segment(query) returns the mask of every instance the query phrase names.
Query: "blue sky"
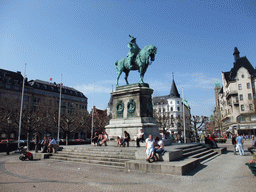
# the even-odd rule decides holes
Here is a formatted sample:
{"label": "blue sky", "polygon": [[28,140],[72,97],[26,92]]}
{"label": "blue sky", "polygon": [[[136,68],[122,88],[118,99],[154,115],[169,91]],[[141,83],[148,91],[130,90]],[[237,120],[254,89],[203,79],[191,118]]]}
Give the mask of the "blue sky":
{"label": "blue sky", "polygon": [[[30,1],[0,0],[0,68],[15,71],[24,71],[24,64],[27,63],[27,79],[39,79],[47,81],[51,78],[59,84],[62,73],[64,85],[74,87],[83,92],[88,98],[88,110],[92,108],[93,86],[95,80],[95,104],[97,108],[105,109],[109,100],[112,85],[115,85],[116,73],[114,62],[126,56],[128,50],[129,34],[137,38],[137,43],[141,49],[148,44],[155,45],[158,49],[155,61],[149,67],[144,79],[154,90],[154,96],[168,95],[171,87],[173,73],[180,95],[183,87],[185,96],[191,106],[192,115],[211,115],[214,108],[214,82],[221,79],[221,72],[230,70],[233,65],[233,55],[234,47],[238,47],[241,56],[247,56],[252,65],[256,67],[256,4],[255,0],[163,0],[110,0],[80,0],[58,0]],[[139,72],[130,72],[129,83],[136,83],[139,79]],[[121,78],[120,84],[124,84],[124,73]]]}

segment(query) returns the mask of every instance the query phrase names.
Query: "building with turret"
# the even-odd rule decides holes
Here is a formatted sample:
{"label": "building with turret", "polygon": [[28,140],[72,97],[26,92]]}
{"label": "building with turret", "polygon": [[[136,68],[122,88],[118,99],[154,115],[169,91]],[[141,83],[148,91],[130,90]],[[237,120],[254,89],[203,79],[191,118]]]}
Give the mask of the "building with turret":
{"label": "building with turret", "polygon": [[175,83],[174,78],[173,80],[171,90],[169,95],[153,97],[153,102],[154,116],[159,125],[160,130],[165,130],[173,133],[182,135],[184,131],[183,120],[183,109],[184,107],[186,126],[186,130],[190,130],[190,107],[186,99],[184,99],[184,103],[182,98],[181,98]]}
{"label": "building with turret", "polygon": [[240,57],[240,53],[236,46],[233,53],[234,57],[234,61],[233,66],[230,71],[222,72],[222,88],[215,85],[215,94],[217,94],[217,97],[215,97],[215,105],[216,103],[215,112],[215,116],[220,115],[221,123],[217,126],[222,126],[218,128],[226,131],[251,135],[252,134],[256,134],[256,113],[255,109],[256,99],[255,91],[256,75],[256,70],[249,61],[246,56]]}

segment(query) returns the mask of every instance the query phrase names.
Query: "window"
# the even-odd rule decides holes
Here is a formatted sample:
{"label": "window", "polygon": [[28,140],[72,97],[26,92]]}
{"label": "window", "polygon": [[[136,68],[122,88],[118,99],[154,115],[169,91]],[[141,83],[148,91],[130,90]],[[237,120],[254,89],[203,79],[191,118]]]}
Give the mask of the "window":
{"label": "window", "polygon": [[161,112],[161,109],[159,107],[159,112]]}
{"label": "window", "polygon": [[250,89],[250,83],[247,83],[247,89]]}
{"label": "window", "polygon": [[253,106],[254,105],[250,104],[249,105],[250,110],[253,110]]}
{"label": "window", "polygon": [[171,111],[173,111],[173,107],[171,107]]}
{"label": "window", "polygon": [[255,86],[254,82],[252,82],[252,83],[252,87],[254,90]]}
{"label": "window", "polygon": [[172,104],[172,101],[169,103]]}
{"label": "window", "polygon": [[248,99],[251,100],[252,98],[252,97],[251,93],[248,93]]}
{"label": "window", "polygon": [[180,107],[177,107],[177,110],[180,111]]}
{"label": "window", "polygon": [[165,108],[163,108],[163,112],[165,112]]}
{"label": "window", "polygon": [[177,104],[179,104],[179,101],[177,101]]}
{"label": "window", "polygon": [[241,105],[241,111],[244,111],[244,105]]}
{"label": "window", "polygon": [[238,89],[241,90],[242,90],[242,85],[240,84],[238,84]]}
{"label": "window", "polygon": [[240,94],[240,99],[242,102],[243,98],[243,94]]}
{"label": "window", "polygon": [[239,102],[238,97],[236,97],[236,102]]}

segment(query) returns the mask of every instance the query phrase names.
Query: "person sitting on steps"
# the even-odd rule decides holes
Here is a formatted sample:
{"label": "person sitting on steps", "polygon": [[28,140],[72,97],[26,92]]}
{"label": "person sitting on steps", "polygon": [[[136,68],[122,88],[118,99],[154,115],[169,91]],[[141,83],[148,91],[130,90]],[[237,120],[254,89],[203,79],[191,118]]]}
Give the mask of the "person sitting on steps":
{"label": "person sitting on steps", "polygon": [[146,147],[144,151],[146,151],[147,157],[146,161],[150,162],[149,163],[153,162],[149,159],[153,159],[154,155],[155,141],[156,140],[154,140],[152,135],[148,135],[150,136],[147,138],[145,142],[146,142]]}
{"label": "person sitting on steps", "polygon": [[145,141],[144,136],[144,134],[143,129],[140,129],[140,133],[139,133],[137,138],[136,139],[137,147],[141,147],[140,146],[139,142],[141,141],[141,142]]}
{"label": "person sitting on steps", "polygon": [[[161,153],[163,156],[164,150],[164,144],[162,140],[160,140],[158,136],[156,137],[155,138],[155,144],[154,153],[155,155],[156,153],[160,155]],[[157,161],[158,160],[156,155],[155,156],[155,161]]]}
{"label": "person sitting on steps", "polygon": [[122,147],[122,144],[123,138],[122,138],[118,136],[117,137],[117,147]]}
{"label": "person sitting on steps", "polygon": [[102,140],[100,144],[101,147],[104,143],[106,147],[107,146],[107,142],[106,144],[108,138],[108,134],[105,132],[103,132],[102,136]]}
{"label": "person sitting on steps", "polygon": [[125,136],[122,142],[123,148],[125,145],[125,141],[127,143],[127,147],[129,147],[130,135],[127,131],[124,131]]}

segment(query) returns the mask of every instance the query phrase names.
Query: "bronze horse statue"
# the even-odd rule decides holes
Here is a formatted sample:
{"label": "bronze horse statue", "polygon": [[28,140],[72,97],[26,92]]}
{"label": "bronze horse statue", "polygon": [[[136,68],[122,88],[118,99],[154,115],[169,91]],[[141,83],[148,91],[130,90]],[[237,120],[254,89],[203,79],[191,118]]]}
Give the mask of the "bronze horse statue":
{"label": "bronze horse statue", "polygon": [[118,84],[118,83],[120,76],[122,73],[123,71],[125,74],[125,78],[127,85],[129,84],[127,79],[130,71],[131,70],[138,70],[140,74],[140,78],[139,83],[144,83],[143,79],[144,77],[144,75],[147,69],[149,64],[151,64],[150,61],[151,59],[151,62],[155,60],[155,56],[157,52],[157,48],[155,46],[151,45],[147,45],[147,46],[140,50],[135,58],[132,63],[133,63],[133,66],[130,70],[129,68],[127,62],[127,58],[123,58],[120,60],[115,62],[115,64],[117,71],[117,76],[116,87],[120,86]]}

